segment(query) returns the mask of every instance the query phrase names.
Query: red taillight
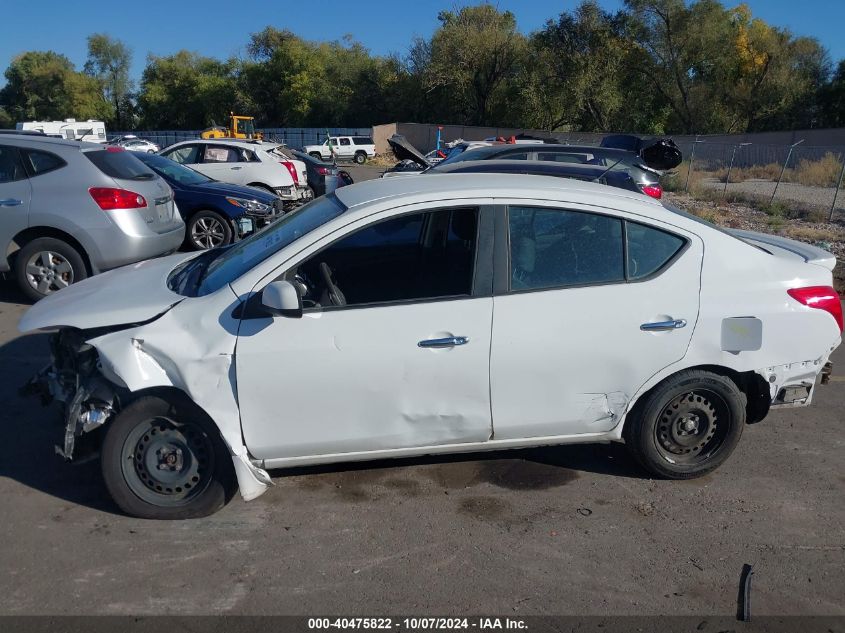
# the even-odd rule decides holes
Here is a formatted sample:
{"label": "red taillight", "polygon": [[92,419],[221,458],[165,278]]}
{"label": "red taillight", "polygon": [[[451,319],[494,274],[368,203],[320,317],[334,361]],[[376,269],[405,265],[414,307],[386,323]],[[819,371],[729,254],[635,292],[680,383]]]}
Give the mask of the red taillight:
{"label": "red taillight", "polygon": [[130,209],[147,207],[146,199],[139,194],[123,189],[94,187],[89,189],[89,193],[102,210]]}
{"label": "red taillight", "polygon": [[123,147],[119,146],[108,146],[106,149],[107,152],[114,153],[127,151]]}
{"label": "red taillight", "polygon": [[648,185],[642,187],[642,192],[647,195],[653,198],[657,199],[661,199],[662,195],[662,187],[659,185]]}
{"label": "red taillight", "polygon": [[286,167],[292,178],[295,184],[299,184],[298,175],[295,166],[292,162],[288,161],[280,161],[280,163]]}
{"label": "red taillight", "polygon": [[318,167],[317,169],[317,173],[321,175],[326,175],[329,173],[327,168],[325,167]]}
{"label": "red taillight", "polygon": [[841,333],[843,330],[843,313],[840,299],[836,291],[831,286],[814,286],[810,287],[797,288],[786,290],[792,298],[809,307],[823,310],[831,314],[836,321]]}

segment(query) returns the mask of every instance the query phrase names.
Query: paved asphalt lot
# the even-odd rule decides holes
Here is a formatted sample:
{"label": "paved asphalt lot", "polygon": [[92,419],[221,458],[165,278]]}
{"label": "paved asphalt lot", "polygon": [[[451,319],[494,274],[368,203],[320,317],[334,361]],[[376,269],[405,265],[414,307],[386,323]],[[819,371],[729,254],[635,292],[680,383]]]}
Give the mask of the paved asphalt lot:
{"label": "paved asphalt lot", "polygon": [[[256,501],[245,503],[238,498],[212,518],[182,522],[149,522],[121,516],[108,498],[95,463],[68,466],[52,453],[58,434],[52,411],[17,396],[17,388],[46,361],[45,334],[18,337],[15,325],[26,307],[10,281],[0,283],[0,398],[5,410],[0,419],[0,614],[338,614],[342,615],[473,614],[529,615],[538,614],[734,614],[742,564],[754,563],[753,613],[845,615],[845,446],[845,351],[834,354],[836,381],[820,389],[812,408],[774,413],[763,423],[746,428],[740,447],[725,466],[705,478],[686,483],[645,479],[620,446],[584,446],[274,471],[275,487]],[[357,180],[373,169],[353,168]]]}

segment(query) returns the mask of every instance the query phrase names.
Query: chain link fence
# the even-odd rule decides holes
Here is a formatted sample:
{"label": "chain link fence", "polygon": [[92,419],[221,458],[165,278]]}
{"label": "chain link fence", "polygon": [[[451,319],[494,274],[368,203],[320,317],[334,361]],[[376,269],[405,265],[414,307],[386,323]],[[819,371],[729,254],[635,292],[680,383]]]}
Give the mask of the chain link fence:
{"label": "chain link fence", "polygon": [[845,220],[845,192],[842,187],[845,174],[845,146],[804,146],[800,140],[792,145],[768,145],[749,143],[716,143],[704,141],[678,142],[685,160],[671,177],[671,188],[693,194],[718,195],[731,199],[744,199],[755,202],[775,214],[798,208],[818,221]]}
{"label": "chain link fence", "polygon": [[[262,133],[266,139],[281,143],[295,149],[300,149],[306,145],[321,144],[326,140],[326,132],[333,136],[341,135],[356,136],[371,136],[373,128],[261,128],[256,130]],[[201,134],[202,130],[153,130],[145,131],[135,130],[131,131],[115,131],[108,134],[109,140],[129,134],[148,140],[158,145],[162,148],[182,141],[199,139]]]}

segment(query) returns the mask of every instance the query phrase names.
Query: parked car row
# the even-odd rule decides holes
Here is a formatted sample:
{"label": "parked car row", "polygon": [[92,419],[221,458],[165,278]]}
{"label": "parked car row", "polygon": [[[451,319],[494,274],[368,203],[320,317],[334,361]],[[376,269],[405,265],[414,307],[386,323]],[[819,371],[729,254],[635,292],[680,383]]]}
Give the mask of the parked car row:
{"label": "parked car row", "polygon": [[[647,160],[637,151],[612,147],[579,146],[551,143],[535,140],[518,142],[482,141],[466,141],[453,145],[445,159],[433,162],[414,148],[402,135],[394,135],[388,141],[395,156],[402,161],[395,169],[386,171],[382,177],[440,173],[496,172],[544,174],[592,181],[638,192],[659,199],[662,195],[659,170],[669,169],[681,163],[681,153],[669,145],[665,154],[650,153]],[[497,161],[488,165],[481,161]],[[500,160],[509,164],[499,164]],[[521,165],[513,164],[521,160]]]}

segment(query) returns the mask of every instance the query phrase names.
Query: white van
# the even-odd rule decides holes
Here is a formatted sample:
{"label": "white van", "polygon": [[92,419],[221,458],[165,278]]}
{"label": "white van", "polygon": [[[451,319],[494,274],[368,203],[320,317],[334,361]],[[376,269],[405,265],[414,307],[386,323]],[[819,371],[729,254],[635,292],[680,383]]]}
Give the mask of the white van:
{"label": "white van", "polygon": [[104,122],[96,120],[78,121],[72,117],[61,121],[42,121],[20,122],[16,123],[16,129],[24,131],[35,131],[42,132],[50,136],[60,137],[64,139],[100,143],[106,143],[106,130]]}

